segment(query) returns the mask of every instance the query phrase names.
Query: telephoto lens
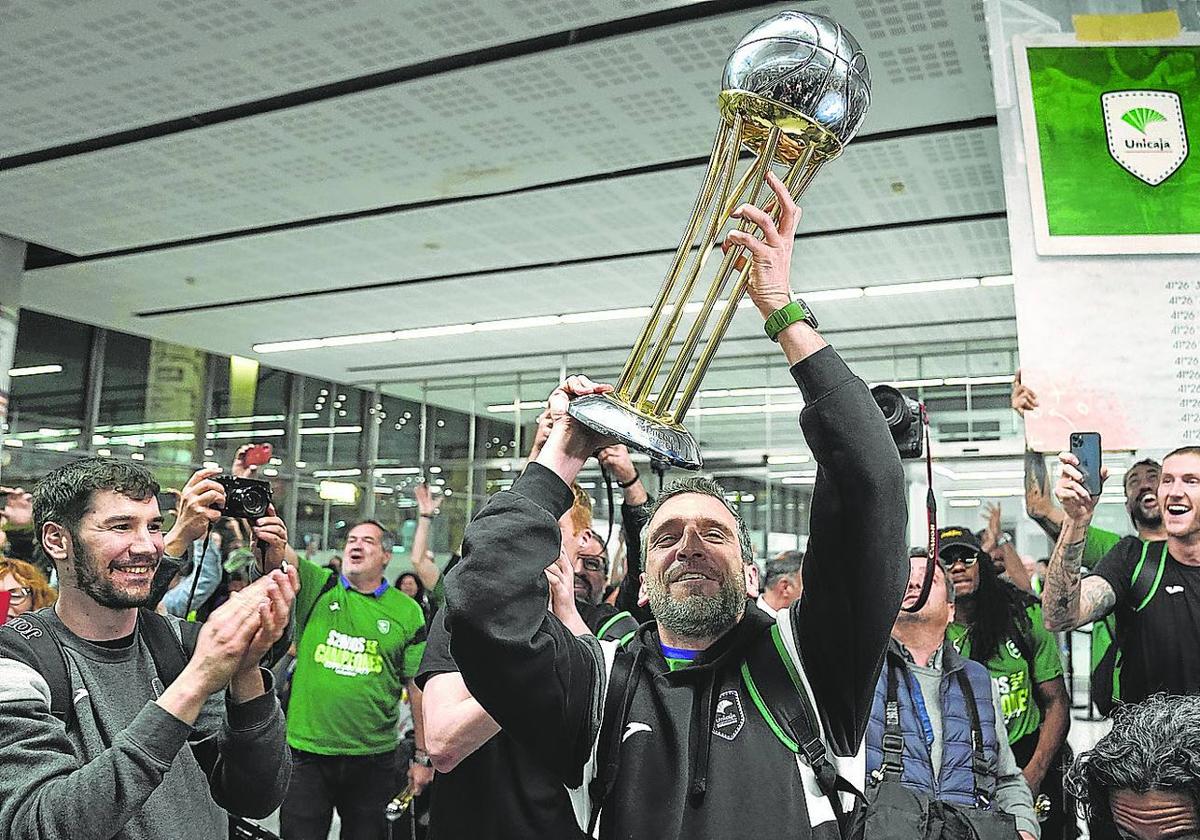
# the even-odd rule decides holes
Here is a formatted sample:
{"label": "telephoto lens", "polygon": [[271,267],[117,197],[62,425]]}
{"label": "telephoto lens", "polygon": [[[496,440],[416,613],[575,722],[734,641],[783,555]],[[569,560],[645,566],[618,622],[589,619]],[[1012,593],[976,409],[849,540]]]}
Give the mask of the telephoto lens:
{"label": "telephoto lens", "polygon": [[902,459],[920,458],[923,454],[922,425],[922,409],[920,403],[904,394],[893,386],[881,384],[871,388],[871,393],[882,413]]}

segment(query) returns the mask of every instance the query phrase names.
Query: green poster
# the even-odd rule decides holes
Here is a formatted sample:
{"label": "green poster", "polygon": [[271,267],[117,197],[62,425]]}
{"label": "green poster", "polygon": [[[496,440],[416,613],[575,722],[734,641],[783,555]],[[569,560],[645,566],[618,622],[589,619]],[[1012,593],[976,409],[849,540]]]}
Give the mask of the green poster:
{"label": "green poster", "polygon": [[1041,190],[1045,208],[1045,227],[1050,237],[1156,237],[1200,234],[1200,152],[1195,151],[1200,138],[1200,45],[1156,45],[1152,46],[1029,46],[1026,50],[1029,87],[1036,124],[1037,155],[1040,159]]}

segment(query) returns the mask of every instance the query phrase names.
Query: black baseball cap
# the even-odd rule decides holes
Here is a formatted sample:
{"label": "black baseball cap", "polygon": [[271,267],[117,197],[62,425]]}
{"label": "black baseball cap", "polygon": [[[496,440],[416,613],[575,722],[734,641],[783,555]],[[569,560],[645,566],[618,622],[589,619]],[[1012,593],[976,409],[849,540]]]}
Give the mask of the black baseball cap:
{"label": "black baseball cap", "polygon": [[982,554],[982,546],[977,536],[971,530],[956,526],[939,529],[939,558],[944,561],[950,558]]}

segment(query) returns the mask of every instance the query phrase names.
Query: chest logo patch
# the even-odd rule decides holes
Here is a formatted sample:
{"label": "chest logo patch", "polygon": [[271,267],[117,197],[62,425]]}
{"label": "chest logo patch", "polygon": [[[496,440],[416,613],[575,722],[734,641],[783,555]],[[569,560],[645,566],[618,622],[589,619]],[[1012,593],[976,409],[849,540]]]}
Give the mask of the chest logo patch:
{"label": "chest logo patch", "polygon": [[719,695],[714,718],[713,734],[726,740],[733,741],[742,730],[745,723],[745,714],[739,693],[732,689],[723,692]]}
{"label": "chest logo patch", "polygon": [[390,625],[390,620],[384,619],[377,619],[377,627],[380,633],[385,635],[389,632],[391,624]]}

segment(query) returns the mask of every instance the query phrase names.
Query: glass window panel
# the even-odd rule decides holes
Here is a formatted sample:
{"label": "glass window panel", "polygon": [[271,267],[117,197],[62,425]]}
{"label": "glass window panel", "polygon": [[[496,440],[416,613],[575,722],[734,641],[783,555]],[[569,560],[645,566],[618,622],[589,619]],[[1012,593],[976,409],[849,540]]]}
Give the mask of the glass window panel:
{"label": "glass window panel", "polygon": [[335,469],[339,471],[360,468],[360,450],[363,440],[364,393],[359,389],[315,379],[306,379],[301,405],[300,424],[301,444],[300,459],[306,471]]}
{"label": "glass window panel", "polygon": [[212,398],[204,456],[206,461],[212,461],[227,469],[238,449],[247,444],[269,443],[272,447],[272,466],[277,469],[287,463],[289,446],[285,433],[287,404],[290,387],[290,374],[246,360],[217,356],[213,366]]}
{"label": "glass window panel", "polygon": [[198,350],[110,331],[106,340],[98,422],[93,444],[99,454],[110,453],[115,456],[137,456],[151,463],[177,465],[170,478],[159,478],[175,482],[174,473],[184,474],[195,457],[195,426],[202,409],[207,355]]}
{"label": "glass window panel", "polygon": [[[20,310],[13,369],[25,369],[29,374],[11,377],[8,413],[8,447],[64,452],[80,448],[88,363],[93,332],[92,327],[28,310]],[[35,373],[36,368],[46,368],[43,372]]]}

